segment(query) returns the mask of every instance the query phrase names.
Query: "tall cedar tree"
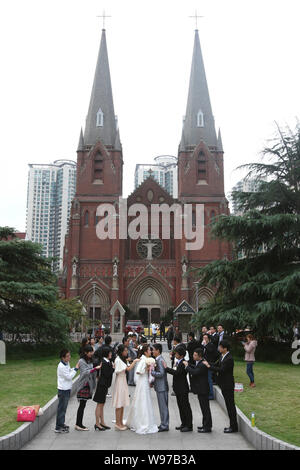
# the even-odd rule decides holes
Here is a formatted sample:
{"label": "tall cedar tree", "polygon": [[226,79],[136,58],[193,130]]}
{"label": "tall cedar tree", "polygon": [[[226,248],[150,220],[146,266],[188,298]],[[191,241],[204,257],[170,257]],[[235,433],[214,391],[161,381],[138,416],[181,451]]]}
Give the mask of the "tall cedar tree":
{"label": "tall cedar tree", "polygon": [[15,340],[20,339],[20,333],[31,333],[36,342],[47,341],[53,342],[64,341],[69,330],[69,319],[61,309],[57,309],[58,293],[56,277],[51,271],[51,260],[45,258],[41,255],[43,247],[29,241],[20,240],[15,236],[13,227],[0,227],[0,331],[13,334]]}
{"label": "tall cedar tree", "polygon": [[217,294],[195,317],[193,321],[194,325],[199,327],[206,323],[215,324],[222,323],[229,332],[250,325],[259,337],[270,336],[277,338],[288,338],[293,325],[300,321],[300,125],[294,132],[289,129],[282,131],[277,125],[277,135],[270,147],[264,148],[262,162],[240,166],[248,170],[247,178],[256,178],[259,186],[257,192],[233,192],[232,197],[244,215],[221,215],[211,224],[212,237],[227,240],[233,244],[233,256],[231,260],[218,260],[196,271],[200,286],[211,286]]}

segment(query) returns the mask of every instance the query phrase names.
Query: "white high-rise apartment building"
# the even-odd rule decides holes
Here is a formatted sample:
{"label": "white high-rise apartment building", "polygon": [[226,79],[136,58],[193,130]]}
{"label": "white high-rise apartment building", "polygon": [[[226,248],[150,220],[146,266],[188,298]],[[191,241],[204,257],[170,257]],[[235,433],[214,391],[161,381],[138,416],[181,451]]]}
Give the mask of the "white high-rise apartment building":
{"label": "white high-rise apartment building", "polygon": [[[232,191],[247,192],[257,192],[259,188],[259,186],[262,181],[263,180],[251,178],[253,179],[244,179],[239,181],[232,189]],[[237,204],[232,200],[233,211],[233,215],[237,216],[241,216],[243,215],[243,211],[239,210]],[[245,251],[241,251],[237,253],[239,258],[244,258],[245,256]],[[265,248],[263,244],[259,249],[260,252],[264,252]]]}
{"label": "white high-rise apartment building", "polygon": [[154,158],[155,162],[154,164],[137,164],[135,171],[135,189],[146,179],[151,175],[173,198],[177,198],[178,194],[178,176],[177,158],[173,156],[165,155]]}
{"label": "white high-rise apartment building", "polygon": [[[247,192],[256,192],[261,182],[261,180],[257,179],[243,179],[238,182],[232,189],[232,191]],[[236,215],[242,215],[242,212],[238,210],[237,205],[232,199],[233,214]]]}
{"label": "white high-rise apartment building", "polygon": [[28,239],[34,242],[42,244],[43,248],[43,255],[47,257],[55,257],[59,259],[53,263],[53,270],[57,273],[62,267],[63,253],[65,236],[67,232],[71,203],[76,191],[76,164],[73,160],[57,160],[52,164],[29,164],[27,199],[27,212],[26,235]]}

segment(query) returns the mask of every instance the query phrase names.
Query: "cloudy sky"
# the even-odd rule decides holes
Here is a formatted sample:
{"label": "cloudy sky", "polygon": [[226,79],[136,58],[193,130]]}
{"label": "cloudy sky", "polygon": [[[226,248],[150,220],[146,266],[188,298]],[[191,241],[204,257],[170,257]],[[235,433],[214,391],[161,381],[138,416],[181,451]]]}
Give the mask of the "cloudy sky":
{"label": "cloudy sky", "polygon": [[196,10],[205,17],[199,20],[199,32],[216,126],[221,128],[225,155],[225,185],[227,194],[243,174],[234,170],[238,165],[259,159],[259,153],[275,131],[274,121],[294,128],[300,107],[299,23],[300,11],[299,0],[59,0],[8,0],[0,3],[1,84],[0,88],[1,152],[0,183],[0,225],[12,226],[21,231],[25,230],[28,163],[48,163],[60,158],[75,159],[80,127],[84,125],[88,107],[103,21],[98,17],[104,10],[113,17],[106,20],[107,40],[114,97],[115,111],[118,116],[124,159],[124,197],[134,189],[134,169],[136,163],[151,162],[155,156],[163,154],[177,155],[186,103],[194,37],[195,22],[190,17]]}

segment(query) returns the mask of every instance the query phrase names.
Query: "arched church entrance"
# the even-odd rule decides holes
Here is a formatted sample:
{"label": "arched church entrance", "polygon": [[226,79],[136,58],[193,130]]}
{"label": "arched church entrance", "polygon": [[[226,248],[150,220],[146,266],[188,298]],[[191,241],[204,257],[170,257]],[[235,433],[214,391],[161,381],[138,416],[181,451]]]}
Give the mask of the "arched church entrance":
{"label": "arched church entrance", "polygon": [[160,303],[161,305],[160,297],[156,290],[152,287],[147,287],[142,293],[140,299],[139,314],[140,318],[144,324],[151,322],[159,323],[161,318],[161,308]]}
{"label": "arched church entrance", "polygon": [[94,328],[103,323],[105,326],[109,326],[109,307],[110,305],[108,295],[95,283],[86,291],[82,299],[82,301],[86,309],[87,315],[90,321],[90,325]]}
{"label": "arched church entrance", "polygon": [[167,290],[160,282],[153,278],[149,277],[139,282],[131,292],[129,304],[130,309],[138,313],[139,317],[144,325],[148,325],[154,322],[159,323],[166,313],[170,306],[170,298]]}

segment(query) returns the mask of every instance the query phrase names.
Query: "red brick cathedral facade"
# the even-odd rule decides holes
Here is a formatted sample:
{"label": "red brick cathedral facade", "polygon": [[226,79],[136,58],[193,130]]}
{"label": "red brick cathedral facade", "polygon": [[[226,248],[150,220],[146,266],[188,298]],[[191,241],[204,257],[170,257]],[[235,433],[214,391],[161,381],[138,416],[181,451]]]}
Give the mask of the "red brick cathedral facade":
{"label": "red brick cathedral facade", "polygon": [[[60,286],[65,297],[80,297],[89,315],[94,310],[97,319],[104,323],[110,323],[123,313],[122,306],[127,306],[131,311],[136,312],[145,323],[162,319],[170,307],[177,307],[184,300],[195,309],[197,304],[195,284],[196,278],[189,269],[202,266],[214,260],[230,256],[230,245],[210,238],[209,227],[212,218],[220,214],[228,214],[228,203],[224,194],[223,150],[220,131],[217,138],[210,101],[198,32],[196,29],[186,113],[178,153],[178,199],[174,200],[150,175],[127,199],[127,211],[134,204],[144,204],[149,212],[149,228],[150,224],[150,210],[153,204],[192,204],[194,213],[196,204],[204,204],[204,247],[200,250],[186,250],[186,238],[178,239],[174,238],[174,216],[170,218],[170,239],[163,239],[160,229],[159,238],[152,240],[150,229],[148,236],[154,247],[149,252],[145,239],[121,238],[101,240],[97,237],[96,227],[101,218],[96,213],[98,205],[105,203],[114,205],[116,212],[115,220],[118,228],[120,223],[119,210],[119,199],[122,195],[123,159],[121,142],[115,116],[107,50],[105,29],[103,31],[86,123],[85,132],[81,131],[77,155],[77,187],[72,206],[68,233],[65,240],[64,265]],[[198,291],[198,301],[199,307],[214,294],[207,288]],[[128,216],[126,223],[130,223],[136,217]]]}

